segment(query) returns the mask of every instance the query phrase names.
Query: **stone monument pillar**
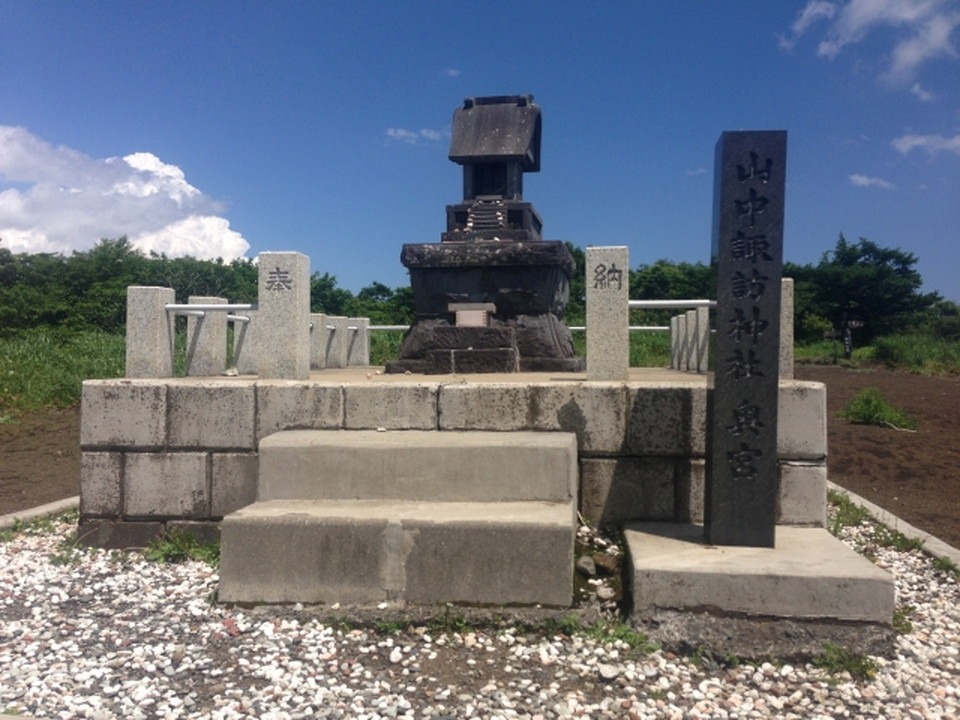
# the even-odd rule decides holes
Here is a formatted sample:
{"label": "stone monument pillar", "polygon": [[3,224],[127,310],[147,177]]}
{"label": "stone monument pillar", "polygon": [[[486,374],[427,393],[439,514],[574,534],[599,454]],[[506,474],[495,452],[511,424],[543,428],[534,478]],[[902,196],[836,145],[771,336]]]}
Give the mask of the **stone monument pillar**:
{"label": "stone monument pillar", "polygon": [[575,269],[575,262],[563,242],[542,240],[542,220],[533,206],[522,198],[523,173],[540,171],[541,113],[531,96],[469,98],[454,112],[450,159],[463,167],[463,201],[447,207],[447,226],[440,243],[404,245],[400,259],[410,272],[416,317],[401,346],[398,360],[387,364],[387,372],[447,373],[452,372],[577,371],[584,369],[584,360],[574,355],[571,334],[563,319],[569,295],[569,278]]}
{"label": "stone monument pillar", "polygon": [[774,547],[778,485],[777,429],[778,405],[786,140],[786,131],[724,132],[716,146],[713,257],[717,280],[715,351],[710,354],[712,371],[709,375],[705,507],[705,531],[707,542],[719,545]]}

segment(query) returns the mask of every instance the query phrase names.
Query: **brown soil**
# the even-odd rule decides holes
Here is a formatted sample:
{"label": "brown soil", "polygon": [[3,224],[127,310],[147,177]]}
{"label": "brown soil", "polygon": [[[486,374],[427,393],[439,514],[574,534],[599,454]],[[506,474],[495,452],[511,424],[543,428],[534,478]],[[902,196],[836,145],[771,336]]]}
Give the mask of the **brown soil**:
{"label": "brown soil", "polygon": [[[960,547],[960,378],[926,377],[881,370],[852,370],[831,366],[798,366],[797,379],[824,382],[828,390],[829,475],[832,480],[956,547]],[[29,413],[13,424],[0,425],[0,515],[79,494],[79,409],[63,410],[45,410]],[[888,401],[912,414],[920,423],[918,432],[901,432],[892,429],[855,425],[835,417],[856,392],[871,386],[879,388]]]}

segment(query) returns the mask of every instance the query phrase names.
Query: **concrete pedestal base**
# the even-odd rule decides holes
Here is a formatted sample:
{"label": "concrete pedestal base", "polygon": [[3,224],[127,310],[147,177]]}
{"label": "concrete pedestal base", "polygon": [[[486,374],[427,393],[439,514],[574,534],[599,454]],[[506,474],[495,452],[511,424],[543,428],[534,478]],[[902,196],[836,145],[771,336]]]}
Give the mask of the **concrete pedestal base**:
{"label": "concrete pedestal base", "polygon": [[702,526],[671,523],[635,523],[625,526],[634,620],[662,643],[705,648],[718,655],[761,656],[768,653],[780,657],[821,651],[825,641],[832,641],[869,652],[881,652],[892,640],[891,624],[895,601],[893,578],[820,528],[777,527],[775,548],[721,547],[704,544]]}

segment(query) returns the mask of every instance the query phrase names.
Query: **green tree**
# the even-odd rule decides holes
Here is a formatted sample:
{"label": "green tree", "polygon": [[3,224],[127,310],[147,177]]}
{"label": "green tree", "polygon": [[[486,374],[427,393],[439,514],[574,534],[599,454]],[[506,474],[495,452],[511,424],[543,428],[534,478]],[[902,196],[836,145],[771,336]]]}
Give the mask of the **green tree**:
{"label": "green tree", "polygon": [[834,250],[823,255],[814,272],[802,273],[804,282],[813,285],[804,287],[803,292],[810,294],[809,302],[804,296],[804,312],[823,318],[835,328],[839,328],[844,319],[862,322],[863,326],[859,333],[861,342],[871,340],[877,336],[908,331],[919,324],[928,308],[940,299],[938,293],[921,293],[922,277],[915,267],[917,260],[914,254],[898,249],[884,248],[864,238],[855,243],[849,243],[841,233]]}

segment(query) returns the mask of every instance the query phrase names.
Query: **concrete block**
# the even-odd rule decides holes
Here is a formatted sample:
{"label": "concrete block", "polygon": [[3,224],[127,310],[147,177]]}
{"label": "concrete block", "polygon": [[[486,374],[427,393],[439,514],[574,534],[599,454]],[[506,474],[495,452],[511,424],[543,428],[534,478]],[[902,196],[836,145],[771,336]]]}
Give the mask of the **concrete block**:
{"label": "concrete block", "polygon": [[390,429],[432,430],[437,429],[437,406],[438,384],[364,384],[357,383],[344,385],[344,429],[372,429],[381,428]]}
{"label": "concrete block", "polygon": [[820,460],[827,456],[827,432],[826,387],[820,383],[791,380],[781,382],[779,390],[778,425],[778,437],[777,449],[779,459],[800,460]]}
{"label": "concrete block", "polygon": [[233,365],[240,375],[257,375],[259,364],[257,353],[256,333],[257,323],[257,310],[245,310],[242,315],[249,318],[249,322],[240,322],[234,323],[233,351]]}
{"label": "concrete block", "polygon": [[165,383],[147,380],[88,380],[83,382],[82,395],[80,443],[83,448],[130,448],[147,449],[163,447],[166,443],[167,390]]}
{"label": "concrete block", "polygon": [[220,518],[256,501],[259,470],[259,456],[255,453],[216,453],[212,455],[211,480],[211,517]]}
{"label": "concrete block", "polygon": [[698,331],[697,324],[697,315],[696,310],[689,310],[684,314],[685,322],[685,351],[682,366],[683,371],[696,372],[696,360]]}
{"label": "concrete block", "polygon": [[670,366],[672,369],[679,370],[681,369],[680,365],[682,336],[681,320],[682,316],[675,315],[670,318],[670,323],[671,359]]}
{"label": "concrete block", "polygon": [[97,516],[106,517],[119,517],[122,512],[122,498],[121,494],[122,476],[122,454],[117,452],[88,452],[81,453],[80,486],[80,512],[83,517]]}
{"label": "concrete block", "polygon": [[348,318],[348,327],[353,327],[355,330],[348,330],[347,366],[369,366],[369,332],[368,328],[370,323],[369,318],[356,318]]}
{"label": "concrete block", "polygon": [[654,520],[673,521],[675,516],[675,460],[668,458],[639,458],[626,457],[615,459],[603,459],[583,458],[580,463],[581,477],[581,514],[592,525],[605,527],[616,526],[627,520]]}
{"label": "concrete block", "polygon": [[480,384],[446,384],[439,388],[439,429],[444,430],[485,430],[508,431],[525,430],[530,428],[529,407],[530,390],[528,386],[515,383],[484,383]]}
{"label": "concrete block", "polygon": [[[226,368],[226,350],[227,328],[226,311],[209,311],[203,317],[187,316],[186,374],[190,376],[220,376]],[[226,299],[218,297],[191,296],[187,299],[189,304],[226,304]]]}
{"label": "concrete block", "polygon": [[207,453],[192,453],[128,453],[124,459],[124,515],[133,518],[210,518],[210,503]]}
{"label": "concrete block", "polygon": [[568,607],[572,602],[572,570],[574,559],[574,534],[571,508],[560,505],[553,506],[541,504],[530,507],[520,503],[486,509],[486,517],[459,518],[442,510],[433,519],[419,518],[403,522],[403,529],[414,540],[405,559],[405,598],[408,602],[424,604],[455,602],[506,605],[539,605]]}
{"label": "concrete block", "polygon": [[210,521],[188,521],[172,520],[166,523],[165,530],[166,534],[175,533],[180,533],[188,535],[192,537],[199,542],[207,544],[215,544],[220,542],[220,526],[218,522]]}
{"label": "concrete block", "polygon": [[165,305],[175,303],[175,291],[169,288],[132,286],[127,288],[127,312],[125,354],[125,376],[129,378],[150,378],[171,377],[173,373],[173,316],[166,312]]}
{"label": "concrete block", "polygon": [[258,306],[256,338],[258,361],[258,374],[263,378],[274,378],[304,380],[310,376],[310,262],[307,256],[294,252],[270,252],[259,254]]}
{"label": "concrete block", "polygon": [[319,429],[340,428],[343,424],[343,389],[341,385],[324,385],[282,380],[271,380],[256,382],[257,441],[279,430],[308,428]]}
{"label": "concrete block", "polygon": [[256,446],[255,429],[255,390],[254,385],[233,380],[210,380],[174,381],[169,385],[167,403],[169,418],[168,448],[235,449],[253,450]]}
{"label": "concrete block", "polygon": [[787,525],[825,527],[827,512],[827,468],[825,462],[815,463],[781,462],[779,466],[779,485],[777,519],[778,524]]}
{"label": "concrete block", "polygon": [[591,380],[602,381],[624,381],[628,380],[629,362],[629,255],[627,246],[612,246],[608,247],[588,247],[586,251],[586,287],[587,291],[586,318],[587,377]]}
{"label": "concrete block", "polygon": [[77,535],[78,542],[81,546],[105,549],[122,549],[143,548],[147,546],[154,540],[162,536],[164,531],[164,524],[160,522],[146,522],[100,519],[84,519],[79,520]]}
{"label": "concrete block", "polygon": [[518,415],[524,410],[528,416],[531,429],[538,430],[573,432],[577,434],[579,451],[600,454],[619,454],[624,444],[626,425],[626,407],[627,389],[622,383],[602,383],[586,382],[541,384],[529,386],[529,399],[525,402],[518,397],[516,406],[510,410]]}
{"label": "concrete block", "polygon": [[630,567],[634,613],[640,615],[652,609],[671,609],[757,616],[865,621],[890,625],[894,608],[894,579],[821,528],[777,527],[775,547],[710,546],[703,543],[703,527],[670,523],[639,523],[628,526],[625,532]]}
{"label": "concrete block", "polygon": [[634,455],[679,456],[704,456],[705,450],[706,412],[706,388],[700,381],[684,385],[661,383],[651,383],[640,386],[632,386],[627,389],[627,419],[625,452]]}
{"label": "concrete block", "polygon": [[676,466],[676,521],[683,523],[702,523],[704,518],[705,466],[705,459],[678,459]]}
{"label": "concrete block", "polygon": [[226,602],[284,603],[289,602],[318,603],[323,602],[360,603],[377,602],[389,599],[381,574],[385,564],[385,547],[383,539],[389,521],[384,517],[332,517],[322,512],[310,512],[303,503],[291,508],[254,505],[226,517],[221,524],[221,548],[219,601]]}
{"label": "concrete block", "polygon": [[259,500],[304,499],[455,501],[476,502],[520,501],[569,502],[576,498],[577,480],[576,438],[569,433],[512,432],[360,431],[322,431],[298,430],[275,433],[260,442]]}

